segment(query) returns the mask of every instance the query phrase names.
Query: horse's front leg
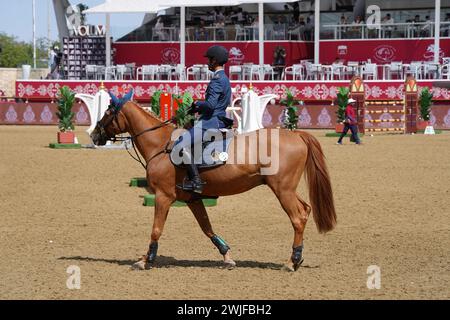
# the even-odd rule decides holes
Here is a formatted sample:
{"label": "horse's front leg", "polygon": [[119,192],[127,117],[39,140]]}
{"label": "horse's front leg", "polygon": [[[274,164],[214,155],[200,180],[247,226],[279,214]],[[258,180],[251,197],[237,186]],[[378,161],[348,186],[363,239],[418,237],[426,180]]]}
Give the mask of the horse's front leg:
{"label": "horse's front leg", "polygon": [[188,205],[190,209],[193,213],[199,225],[206,236],[210,239],[220,252],[223,256],[224,264],[225,267],[230,269],[235,267],[236,263],[231,258],[230,248],[226,242],[219,236],[215,234],[213,230],[206,210],[202,201],[198,199],[197,201],[189,202]]}
{"label": "horse's front leg", "polygon": [[155,205],[154,218],[150,242],[149,247],[147,254],[142,257],[139,261],[133,264],[132,269],[140,270],[147,269],[151,269],[154,263],[157,256],[158,245],[158,241],[162,234],[163,230],[171,204],[175,201],[164,194],[160,194],[156,193],[155,198]]}

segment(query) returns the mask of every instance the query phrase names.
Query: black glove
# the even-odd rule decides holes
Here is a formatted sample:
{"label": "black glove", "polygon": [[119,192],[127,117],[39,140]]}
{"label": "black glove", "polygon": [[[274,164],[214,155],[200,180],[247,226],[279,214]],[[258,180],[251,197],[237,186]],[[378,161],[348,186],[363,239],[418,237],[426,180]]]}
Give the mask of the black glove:
{"label": "black glove", "polygon": [[197,110],[197,107],[195,102],[193,102],[190,107],[190,110],[189,108],[188,114],[195,114]]}

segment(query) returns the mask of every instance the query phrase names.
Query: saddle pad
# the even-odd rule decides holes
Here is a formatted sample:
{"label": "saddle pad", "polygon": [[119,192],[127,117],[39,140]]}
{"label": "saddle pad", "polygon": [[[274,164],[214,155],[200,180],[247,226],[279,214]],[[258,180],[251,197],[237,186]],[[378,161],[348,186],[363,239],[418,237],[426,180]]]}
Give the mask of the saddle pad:
{"label": "saddle pad", "polygon": [[[218,139],[211,142],[207,142],[203,144],[201,153],[197,152],[196,155],[194,151],[195,162],[198,168],[206,168],[213,167],[225,164],[228,159],[228,150],[231,142],[234,137],[234,135],[227,134],[229,135],[224,136],[225,140],[223,139]],[[170,161],[176,166],[181,167],[184,165],[179,163],[181,155],[175,153],[180,152],[178,148],[174,148],[170,153]]]}

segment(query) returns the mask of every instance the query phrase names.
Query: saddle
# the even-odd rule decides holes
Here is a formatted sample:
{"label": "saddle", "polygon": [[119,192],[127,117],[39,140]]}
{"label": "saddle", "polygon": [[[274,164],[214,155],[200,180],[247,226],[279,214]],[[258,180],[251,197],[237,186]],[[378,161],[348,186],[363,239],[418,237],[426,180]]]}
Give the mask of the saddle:
{"label": "saddle", "polygon": [[[219,166],[225,164],[228,159],[228,150],[232,140],[235,135],[234,129],[225,128],[225,129],[210,130],[209,133],[212,133],[211,137],[204,136],[206,141],[202,143],[201,153],[194,151],[194,158],[198,168],[210,168]],[[177,167],[183,167],[184,165],[180,160],[183,156],[183,150],[174,147],[170,152],[170,161]]]}

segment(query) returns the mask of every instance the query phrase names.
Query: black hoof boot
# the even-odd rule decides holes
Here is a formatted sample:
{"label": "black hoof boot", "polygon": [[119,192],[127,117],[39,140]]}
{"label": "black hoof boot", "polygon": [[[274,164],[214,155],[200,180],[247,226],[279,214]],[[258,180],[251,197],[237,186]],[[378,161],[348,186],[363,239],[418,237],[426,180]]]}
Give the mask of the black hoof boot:
{"label": "black hoof boot", "polygon": [[303,253],[303,244],[293,249],[292,257],[291,258],[293,263],[294,271],[297,271],[303,262],[302,251]]}

